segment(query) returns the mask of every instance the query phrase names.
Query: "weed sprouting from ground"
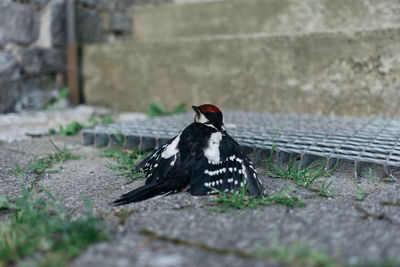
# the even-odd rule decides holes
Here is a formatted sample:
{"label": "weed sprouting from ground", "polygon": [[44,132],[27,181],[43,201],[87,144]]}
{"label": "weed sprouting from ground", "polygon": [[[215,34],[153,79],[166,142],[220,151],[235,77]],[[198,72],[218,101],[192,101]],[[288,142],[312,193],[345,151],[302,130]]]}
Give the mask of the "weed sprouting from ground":
{"label": "weed sprouting from ground", "polygon": [[102,227],[102,222],[92,215],[90,211],[76,219],[71,219],[71,214],[48,192],[42,189],[38,190],[33,189],[33,186],[27,187],[22,185],[22,197],[13,201],[4,198],[0,198],[0,209],[8,209],[12,212],[5,216],[0,224],[0,266],[5,266],[12,265],[21,261],[27,260],[35,266],[61,266],[66,265],[68,259],[78,255],[82,250],[92,243],[105,239],[106,235],[101,231]]}
{"label": "weed sprouting from ground", "polygon": [[357,192],[355,196],[356,200],[361,201],[365,200],[366,194],[363,188],[355,182],[353,182],[356,188]]}
{"label": "weed sprouting from ground", "polygon": [[301,169],[293,164],[289,163],[286,169],[281,167],[276,169],[272,172],[269,174],[274,178],[285,178],[294,180],[296,183],[307,188],[308,187],[317,179],[322,176],[326,174],[326,173],[323,166],[321,166],[316,170],[314,169],[315,165],[311,165],[303,169]]}
{"label": "weed sprouting from ground", "polygon": [[361,175],[373,181],[380,183],[387,183],[396,182],[397,180],[392,177],[383,177],[381,178],[373,173],[373,169],[372,168],[368,168],[368,171],[364,171],[360,174],[363,174]]}
{"label": "weed sprouting from ground", "polygon": [[119,132],[119,133],[112,134],[112,136],[119,146],[123,146],[125,141],[124,135],[123,134]]}
{"label": "weed sprouting from ground", "polygon": [[126,155],[127,153],[120,149],[104,149],[102,152],[102,156],[105,157],[109,158],[120,159]]}
{"label": "weed sprouting from ground", "polygon": [[294,163],[290,161],[287,165],[282,165],[284,164],[278,165],[274,164],[271,160],[268,160],[268,171],[264,174],[266,174],[273,178],[277,178],[290,179],[296,182],[297,184],[307,188],[315,181],[319,178],[327,174],[327,170],[326,172],[322,163],[319,167],[318,165],[312,164],[307,167],[302,169]]}
{"label": "weed sprouting from ground", "polygon": [[[308,188],[319,178],[328,175],[330,171],[325,170],[324,163],[318,164],[311,164],[305,168],[301,168],[300,165],[295,163],[291,158],[287,164],[275,164],[273,161],[273,157],[275,146],[273,146],[270,155],[269,159],[263,161],[267,163],[268,170],[263,173],[273,178],[289,179],[295,181],[299,185]],[[329,191],[332,181],[328,184],[324,181],[321,188],[318,192],[322,197],[334,197]],[[334,166],[332,169],[336,168]]]}
{"label": "weed sprouting from ground", "polygon": [[75,135],[81,130],[85,127],[84,125],[78,122],[74,121],[65,126],[59,125],[59,130],[60,134],[65,135]]}
{"label": "weed sprouting from ground", "polygon": [[144,158],[148,153],[144,151],[135,151],[131,153],[125,152],[119,149],[107,149],[103,151],[103,157],[108,157],[116,159],[116,165],[108,164],[107,167],[112,170],[116,172],[120,175],[127,177],[131,181],[135,180],[135,179],[140,177],[144,177],[143,170],[133,171],[137,162]]}
{"label": "weed sprouting from ground", "polygon": [[57,99],[53,102],[52,99],[45,100],[45,103],[44,103],[47,110],[52,110],[56,108],[62,101],[66,99],[69,93],[69,90],[66,86],[59,91]]}
{"label": "weed sprouting from ground", "polygon": [[330,192],[329,189],[332,184],[332,181],[330,181],[324,180],[322,183],[321,187],[318,193],[321,197],[330,198],[334,197],[333,196]]}
{"label": "weed sprouting from ground", "polygon": [[[109,124],[114,122],[114,120],[111,115],[105,115],[107,116],[102,116],[98,118],[94,117],[90,117],[87,122],[88,123],[82,123],[75,121],[72,122],[64,126],[60,125],[59,126],[59,133],[66,136],[75,135],[79,133],[82,129],[87,128],[91,128],[97,125],[104,125]],[[56,130],[52,128],[48,129],[48,130],[50,134],[56,134]]]}
{"label": "weed sprouting from ground", "polygon": [[55,145],[55,144],[51,139],[50,141],[51,143],[56,150],[56,152],[48,155],[44,157],[37,159],[36,162],[30,165],[26,168],[23,171],[17,164],[16,166],[16,170],[14,171],[16,174],[27,173],[33,173],[37,175],[42,175],[46,170],[50,168],[56,163],[60,163],[64,162],[68,160],[75,160],[80,158],[79,156],[75,155],[72,154],[71,150],[65,147],[61,149]]}
{"label": "weed sprouting from ground", "polygon": [[88,127],[92,127],[98,125],[103,125],[110,124],[115,122],[112,116],[110,115],[106,115],[98,118],[96,117],[90,117],[88,120]]}
{"label": "weed sprouting from ground", "polygon": [[151,117],[162,116],[166,115],[177,114],[185,112],[185,108],[186,104],[185,103],[181,103],[175,107],[172,111],[168,111],[160,104],[156,102],[152,102],[148,107],[146,112],[147,116]]}
{"label": "weed sprouting from ground", "polygon": [[274,204],[282,204],[291,207],[302,207],[306,206],[298,198],[290,196],[287,192],[288,188],[283,188],[278,192],[270,196],[267,196],[263,198],[259,198],[246,194],[247,190],[245,185],[236,190],[232,193],[225,192],[214,189],[213,190],[217,193],[216,198],[211,200],[211,201],[222,205],[214,210],[220,212],[225,212],[232,208],[234,209],[255,208],[261,206],[268,206]]}
{"label": "weed sprouting from ground", "polygon": [[362,172],[362,176],[363,176],[376,182],[380,182],[380,181],[379,177],[375,176],[373,173],[373,172],[372,168],[368,168],[368,171],[364,171]]}

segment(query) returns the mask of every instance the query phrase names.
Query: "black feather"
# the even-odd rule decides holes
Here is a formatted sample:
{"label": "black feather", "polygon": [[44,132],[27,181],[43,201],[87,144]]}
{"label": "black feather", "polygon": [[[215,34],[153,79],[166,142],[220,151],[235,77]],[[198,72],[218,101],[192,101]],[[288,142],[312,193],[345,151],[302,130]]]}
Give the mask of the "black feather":
{"label": "black feather", "polygon": [[165,184],[149,184],[144,186],[143,186],[129,192],[123,195],[118,199],[113,202],[114,205],[122,205],[130,203],[142,201],[156,196],[162,194],[166,189],[164,188]]}
{"label": "black feather", "polygon": [[225,132],[223,135],[220,145],[220,156],[221,160],[219,164],[210,164],[207,158],[203,155],[196,161],[192,175],[191,182],[191,193],[194,195],[203,195],[212,193],[214,188],[220,191],[230,192],[242,186],[245,181],[247,189],[252,195],[260,196],[263,192],[263,186],[259,179],[255,169],[250,161],[243,151],[239,144]]}
{"label": "black feather", "polygon": [[[135,170],[143,169],[146,176],[146,180],[145,185],[129,192],[113,203],[119,205],[140,201],[160,195],[181,191],[189,187],[192,195],[205,195],[213,192],[213,188],[223,191],[232,191],[240,187],[243,182],[246,183],[247,188],[250,193],[257,196],[261,195],[263,191],[263,187],[251,162],[243,152],[239,144],[230,137],[225,131],[211,125],[194,122],[187,127],[177,136],[168,141],[166,144],[156,149],[147,157],[138,164]],[[204,150],[210,145],[209,141],[212,134],[221,137],[218,144],[213,147],[219,151],[219,162],[210,161]]]}
{"label": "black feather", "polygon": [[141,161],[138,164],[134,169],[133,172],[137,171],[141,169],[143,169],[144,172],[146,172],[152,168],[153,168],[157,161],[161,155],[161,154],[165,149],[176,137],[174,137],[168,141],[163,145],[157,148],[145,158]]}

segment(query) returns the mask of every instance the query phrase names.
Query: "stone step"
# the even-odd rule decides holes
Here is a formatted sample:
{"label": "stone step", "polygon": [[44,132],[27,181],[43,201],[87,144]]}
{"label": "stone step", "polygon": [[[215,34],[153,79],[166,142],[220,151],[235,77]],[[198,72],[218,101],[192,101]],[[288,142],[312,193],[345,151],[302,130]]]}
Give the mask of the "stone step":
{"label": "stone step", "polygon": [[133,12],[134,22],[134,36],[136,40],[158,39],[207,35],[263,33],[271,35],[283,35],[338,31],[352,31],[366,29],[394,28],[400,26],[400,2],[396,0],[290,0],[241,0],[201,1],[178,1],[178,4],[169,4],[155,7],[143,6],[135,8]]}
{"label": "stone step", "polygon": [[274,36],[259,34],[220,36],[149,42],[127,42],[123,43],[86,45],[83,49],[84,94],[88,104],[104,104],[120,110],[144,111],[150,103],[154,101],[164,104],[169,109],[183,101],[189,104],[213,103],[225,109],[238,110],[251,110],[277,112],[376,116],[399,116],[400,90],[400,28],[368,31],[318,33],[287,36]]}

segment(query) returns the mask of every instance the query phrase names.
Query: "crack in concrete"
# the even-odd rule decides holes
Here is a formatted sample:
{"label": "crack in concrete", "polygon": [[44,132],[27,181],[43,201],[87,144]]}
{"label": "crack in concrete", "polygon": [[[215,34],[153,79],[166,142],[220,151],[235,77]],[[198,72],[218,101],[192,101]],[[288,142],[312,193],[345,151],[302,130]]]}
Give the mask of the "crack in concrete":
{"label": "crack in concrete", "polygon": [[213,247],[201,242],[196,242],[183,240],[178,238],[172,238],[157,234],[157,233],[148,229],[142,229],[137,232],[140,234],[156,240],[167,242],[172,244],[182,246],[199,249],[221,255],[232,255],[241,258],[258,258],[251,253],[245,251],[230,249],[219,248]]}
{"label": "crack in concrete", "polygon": [[369,211],[358,204],[357,204],[353,207],[356,207],[354,208],[364,214],[360,217],[363,219],[372,218],[376,220],[383,220],[389,222],[389,223],[394,224],[400,225],[400,224],[394,221],[393,220],[393,219],[387,216],[384,212],[380,213],[369,212]]}
{"label": "crack in concrete", "polygon": [[391,206],[400,207],[400,200],[391,200],[389,201],[380,201],[379,204],[385,206]]}

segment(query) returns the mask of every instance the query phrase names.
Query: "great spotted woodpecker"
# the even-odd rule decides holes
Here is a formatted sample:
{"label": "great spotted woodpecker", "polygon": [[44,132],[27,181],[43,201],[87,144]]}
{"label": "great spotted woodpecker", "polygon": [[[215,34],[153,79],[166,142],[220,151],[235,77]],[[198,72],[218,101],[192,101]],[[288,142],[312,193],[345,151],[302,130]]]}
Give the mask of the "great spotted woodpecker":
{"label": "great spotted woodpecker", "polygon": [[263,187],[256,170],[240,146],[226,131],[224,127],[222,113],[218,107],[210,104],[199,105],[193,107],[195,114],[194,122],[187,126],[183,131],[160,147],[156,149],[136,166],[135,170],[143,169],[146,176],[145,185],[123,195],[113,203],[119,205],[145,200],[157,196],[188,190],[193,195],[204,195],[214,193],[215,189],[226,192],[232,192],[236,189],[245,185],[249,193],[260,197],[263,193]]}

